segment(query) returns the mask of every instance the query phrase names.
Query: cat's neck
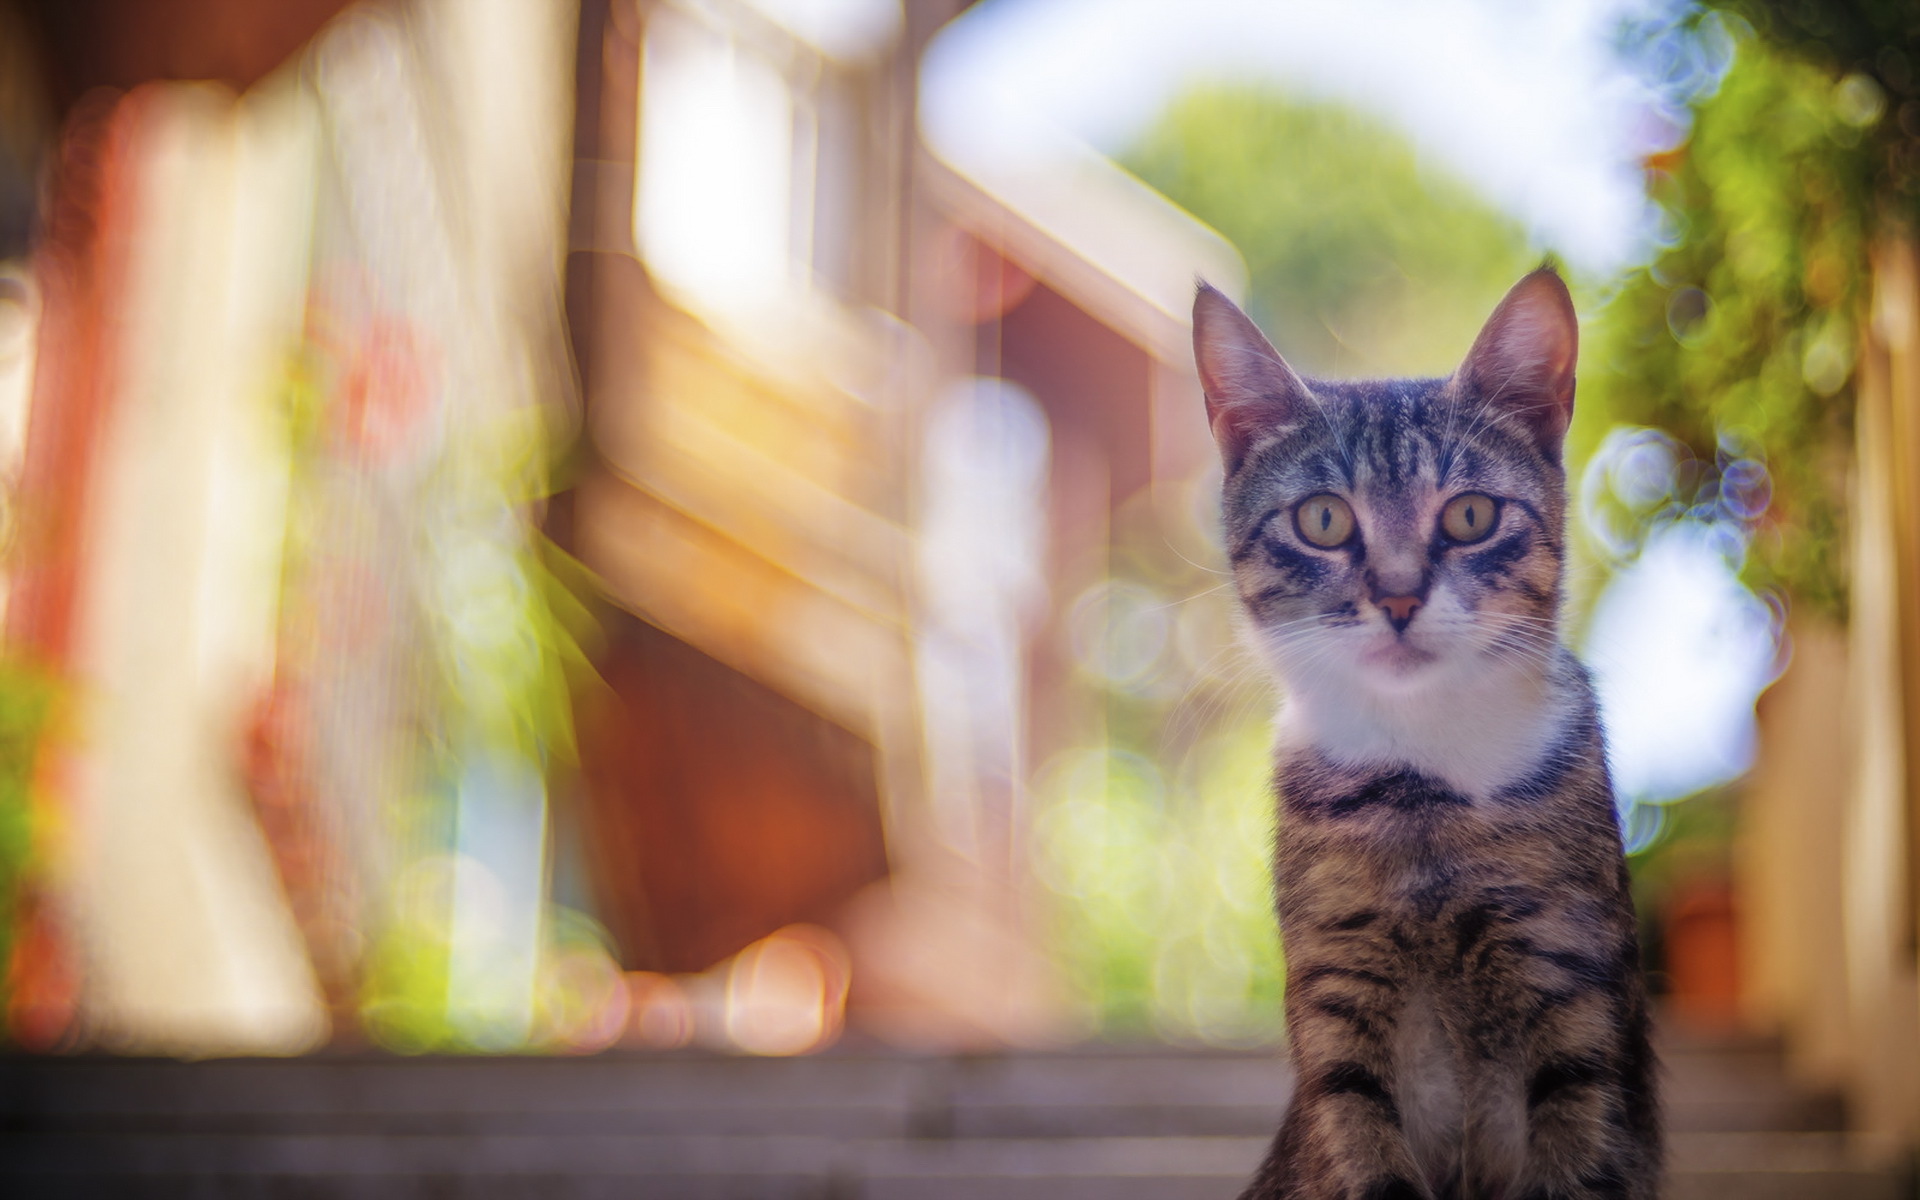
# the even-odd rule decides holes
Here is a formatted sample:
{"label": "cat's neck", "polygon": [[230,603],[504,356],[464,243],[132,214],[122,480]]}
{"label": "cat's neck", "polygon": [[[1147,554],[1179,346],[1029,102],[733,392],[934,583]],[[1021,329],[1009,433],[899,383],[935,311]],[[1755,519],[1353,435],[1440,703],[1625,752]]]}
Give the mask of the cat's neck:
{"label": "cat's neck", "polygon": [[1442,677],[1390,692],[1371,689],[1362,682],[1329,673],[1288,685],[1276,730],[1281,760],[1309,748],[1340,765],[1365,770],[1413,769],[1472,799],[1481,800],[1532,775],[1553,749],[1581,702],[1580,683],[1557,658],[1500,663],[1466,676]]}

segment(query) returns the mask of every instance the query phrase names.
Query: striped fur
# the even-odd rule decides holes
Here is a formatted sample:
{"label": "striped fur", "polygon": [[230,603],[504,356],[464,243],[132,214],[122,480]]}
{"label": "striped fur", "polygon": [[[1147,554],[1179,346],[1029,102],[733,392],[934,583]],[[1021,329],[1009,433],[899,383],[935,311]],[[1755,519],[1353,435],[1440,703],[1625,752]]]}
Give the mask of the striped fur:
{"label": "striped fur", "polygon": [[[1571,1200],[1578,1197],[1652,1198],[1658,1191],[1660,1136],[1634,917],[1593,693],[1584,670],[1557,641],[1567,497],[1559,447],[1571,414],[1576,323],[1563,283],[1545,268],[1516,285],[1451,378],[1312,383],[1297,377],[1239,310],[1204,284],[1195,306],[1196,355],[1227,473],[1222,503],[1235,580],[1256,643],[1288,694],[1277,732],[1277,902],[1288,965],[1286,1016],[1298,1090],[1269,1155],[1243,1200]],[[1302,502],[1330,494],[1346,504],[1356,527],[1348,542],[1330,549],[1307,539]],[[1441,514],[1463,495],[1492,499],[1492,533],[1451,538]]]}

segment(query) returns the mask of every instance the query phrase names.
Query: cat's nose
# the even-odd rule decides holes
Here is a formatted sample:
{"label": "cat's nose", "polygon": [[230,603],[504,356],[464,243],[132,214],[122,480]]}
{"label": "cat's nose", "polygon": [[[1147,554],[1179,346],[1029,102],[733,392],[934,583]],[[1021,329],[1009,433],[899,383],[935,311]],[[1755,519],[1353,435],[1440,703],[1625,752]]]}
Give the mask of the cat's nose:
{"label": "cat's nose", "polygon": [[1416,612],[1422,606],[1422,600],[1415,595],[1381,597],[1375,600],[1378,606],[1383,610],[1396,632],[1404,632]]}

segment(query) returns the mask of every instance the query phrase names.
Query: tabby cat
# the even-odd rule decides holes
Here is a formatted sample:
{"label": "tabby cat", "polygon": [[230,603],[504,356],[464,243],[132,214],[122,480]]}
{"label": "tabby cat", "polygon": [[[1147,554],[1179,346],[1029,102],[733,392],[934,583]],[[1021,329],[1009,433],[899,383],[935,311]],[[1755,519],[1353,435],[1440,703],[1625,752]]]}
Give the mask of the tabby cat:
{"label": "tabby cat", "polygon": [[1298,1087],[1273,1146],[1242,1200],[1563,1200],[1656,1195],[1661,1155],[1652,1053],[1631,898],[1593,691],[1583,668],[1557,640],[1567,500],[1561,445],[1572,413],[1578,324],[1565,284],[1545,266],[1519,281],[1492,315],[1452,377],[1346,383],[1302,379],[1229,299],[1202,283],[1194,306],[1194,345],[1209,418],[1225,467],[1222,509],[1234,580],[1258,648],[1288,697],[1276,729],[1277,905],[1287,959],[1286,1020]]}

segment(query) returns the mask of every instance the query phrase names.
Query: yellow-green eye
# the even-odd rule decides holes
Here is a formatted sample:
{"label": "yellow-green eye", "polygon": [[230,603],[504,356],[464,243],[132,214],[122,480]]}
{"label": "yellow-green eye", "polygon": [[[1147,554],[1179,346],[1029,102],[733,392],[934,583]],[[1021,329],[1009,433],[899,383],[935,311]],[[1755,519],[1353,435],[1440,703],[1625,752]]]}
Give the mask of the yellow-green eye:
{"label": "yellow-green eye", "polygon": [[1335,548],[1346,543],[1354,533],[1355,522],[1351,508],[1343,499],[1330,493],[1321,493],[1310,497],[1298,505],[1295,511],[1295,523],[1300,536],[1311,544],[1325,548]]}
{"label": "yellow-green eye", "polygon": [[1441,526],[1444,533],[1456,542],[1468,543],[1480,541],[1490,534],[1497,520],[1497,506],[1489,496],[1469,492],[1455,498],[1448,503],[1441,514]]}

